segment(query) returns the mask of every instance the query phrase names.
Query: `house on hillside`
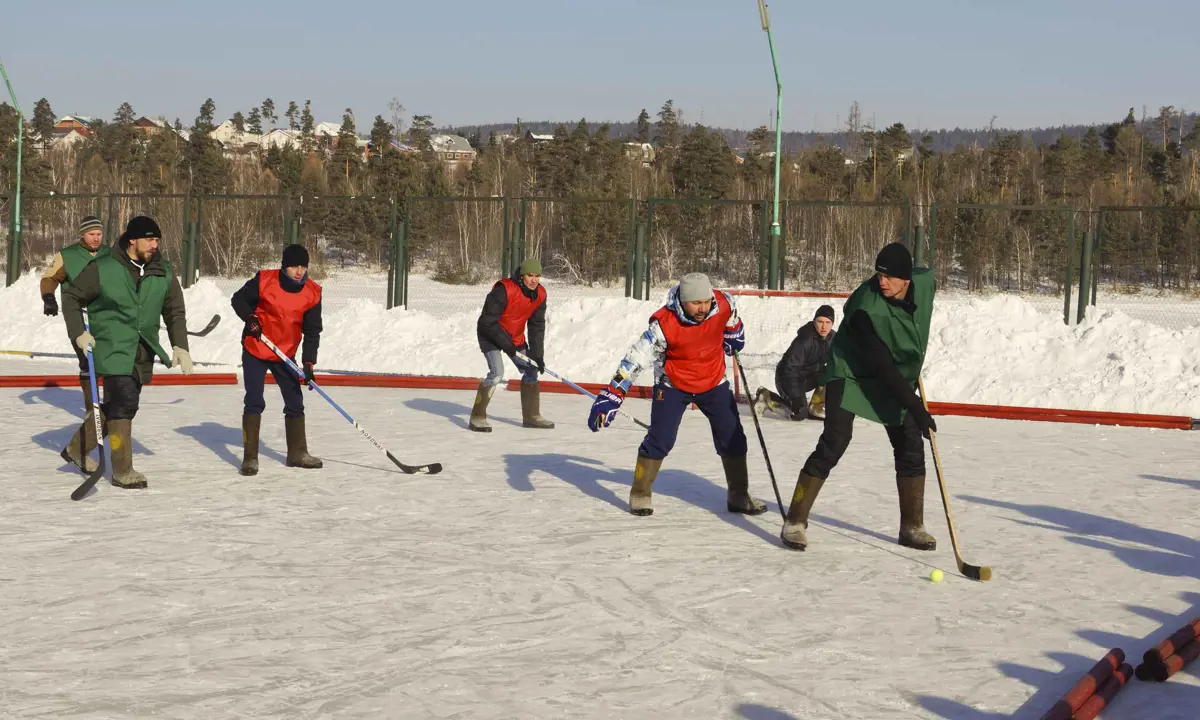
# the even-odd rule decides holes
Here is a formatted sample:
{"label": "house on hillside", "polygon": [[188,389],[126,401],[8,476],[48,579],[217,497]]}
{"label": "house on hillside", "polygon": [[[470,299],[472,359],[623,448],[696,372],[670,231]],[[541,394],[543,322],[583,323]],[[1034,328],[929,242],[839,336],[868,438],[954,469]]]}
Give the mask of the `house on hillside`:
{"label": "house on hillside", "polygon": [[433,151],[441,162],[447,165],[450,170],[455,170],[460,164],[468,168],[472,165],[477,155],[477,151],[472,147],[467,139],[459,135],[438,134],[430,137],[430,144]]}
{"label": "house on hillside", "polygon": [[242,130],[238,130],[232,120],[226,120],[211,132],[210,137],[220,142],[228,153],[242,153],[249,152],[260,146],[262,136]]}
{"label": "house on hillside", "polygon": [[151,118],[146,116],[142,116],[135,120],[133,124],[136,130],[142,134],[148,137],[173,130],[172,126],[164,119],[160,118]]}
{"label": "house on hillside", "polygon": [[90,127],[95,123],[95,119],[89,116],[75,115],[64,115],[56,121],[53,132],[56,137],[64,136],[74,131],[85,137],[89,134]]}
{"label": "house on hillside", "polygon": [[626,142],[625,145],[626,154],[630,159],[639,160],[643,168],[648,168],[652,166],[656,158],[656,151],[652,144],[648,143],[632,142]]}
{"label": "house on hillside", "polygon": [[526,140],[532,144],[539,144],[553,140],[554,136],[553,134],[536,134],[531,131],[527,131],[524,136]]}
{"label": "house on hillside", "polygon": [[65,134],[60,135],[56,134],[49,140],[50,147],[58,149],[71,149],[86,139],[84,134],[75,129],[71,129]]}
{"label": "house on hillside", "polygon": [[277,128],[269,131],[260,137],[260,147],[267,149],[272,147],[283,148],[298,148],[300,144],[299,132],[285,128]]}

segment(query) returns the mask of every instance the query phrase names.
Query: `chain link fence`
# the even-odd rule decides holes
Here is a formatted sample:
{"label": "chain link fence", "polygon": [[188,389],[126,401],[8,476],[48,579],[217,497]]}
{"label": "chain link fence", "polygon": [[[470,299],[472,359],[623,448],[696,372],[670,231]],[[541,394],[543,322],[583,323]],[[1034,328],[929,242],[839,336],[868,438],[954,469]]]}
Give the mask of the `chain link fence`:
{"label": "chain link fence", "polygon": [[842,292],[852,290],[873,273],[875,257],[883,246],[889,242],[900,241],[910,245],[912,211],[909,205],[873,203],[847,203],[787,202],[782,215],[782,232],[784,239],[784,289]]}
{"label": "chain link fence", "polygon": [[1108,207],[1100,209],[1095,218],[1096,300],[1098,307],[1118,310],[1128,315],[1174,329],[1200,325],[1200,208],[1184,207],[1159,207],[1149,208]]}

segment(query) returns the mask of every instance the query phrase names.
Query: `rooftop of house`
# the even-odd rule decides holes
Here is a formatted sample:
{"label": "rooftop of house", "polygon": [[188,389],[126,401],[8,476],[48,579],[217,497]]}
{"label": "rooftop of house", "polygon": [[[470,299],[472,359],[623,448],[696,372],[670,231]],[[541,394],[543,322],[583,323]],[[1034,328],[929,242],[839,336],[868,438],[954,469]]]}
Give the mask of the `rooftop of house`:
{"label": "rooftop of house", "polygon": [[433,150],[437,152],[464,152],[471,153],[475,152],[467,139],[459,135],[454,135],[441,134],[431,136],[430,141]]}

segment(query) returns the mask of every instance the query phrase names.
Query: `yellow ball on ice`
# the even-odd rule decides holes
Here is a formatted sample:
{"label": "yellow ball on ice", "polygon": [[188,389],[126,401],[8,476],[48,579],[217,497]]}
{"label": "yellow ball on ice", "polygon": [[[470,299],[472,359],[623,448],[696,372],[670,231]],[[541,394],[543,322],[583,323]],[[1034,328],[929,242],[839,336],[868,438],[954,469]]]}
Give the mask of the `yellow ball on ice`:
{"label": "yellow ball on ice", "polygon": [[931,581],[935,583],[939,583],[943,581],[944,575],[943,570],[934,568],[936,569],[931,571],[930,576]]}

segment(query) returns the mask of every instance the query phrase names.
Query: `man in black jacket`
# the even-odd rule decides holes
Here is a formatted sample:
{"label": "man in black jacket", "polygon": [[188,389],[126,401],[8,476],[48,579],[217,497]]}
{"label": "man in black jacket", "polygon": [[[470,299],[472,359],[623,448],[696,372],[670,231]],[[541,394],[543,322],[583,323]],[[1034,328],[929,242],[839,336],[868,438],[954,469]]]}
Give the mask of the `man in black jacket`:
{"label": "man in black jacket", "polygon": [[[468,427],[474,432],[491,432],[491,427],[487,422],[487,407],[496,388],[504,379],[503,355],[507,354],[522,373],[521,390],[523,426],[529,428],[551,429],[555,424],[540,415],[540,385],[538,375],[545,371],[544,342],[547,293],[541,282],[542,267],[538,259],[531,258],[523,261],[512,277],[497,282],[487,296],[477,323],[477,341],[488,365],[488,374],[479,384]],[[531,360],[532,366],[515,358],[518,351]]]}
{"label": "man in black jacket", "polygon": [[[756,405],[760,413],[769,407],[774,411],[778,405],[785,406],[792,420],[803,420],[808,417],[823,418],[823,388],[818,386],[817,379],[825,364],[830,346],[836,333],[833,329],[834,321],[834,309],[829,305],[822,305],[817,311],[812,321],[803,325],[776,367],[775,380],[778,393],[773,393],[764,387],[757,390]],[[813,392],[812,401],[806,406],[806,396],[807,392]]]}

